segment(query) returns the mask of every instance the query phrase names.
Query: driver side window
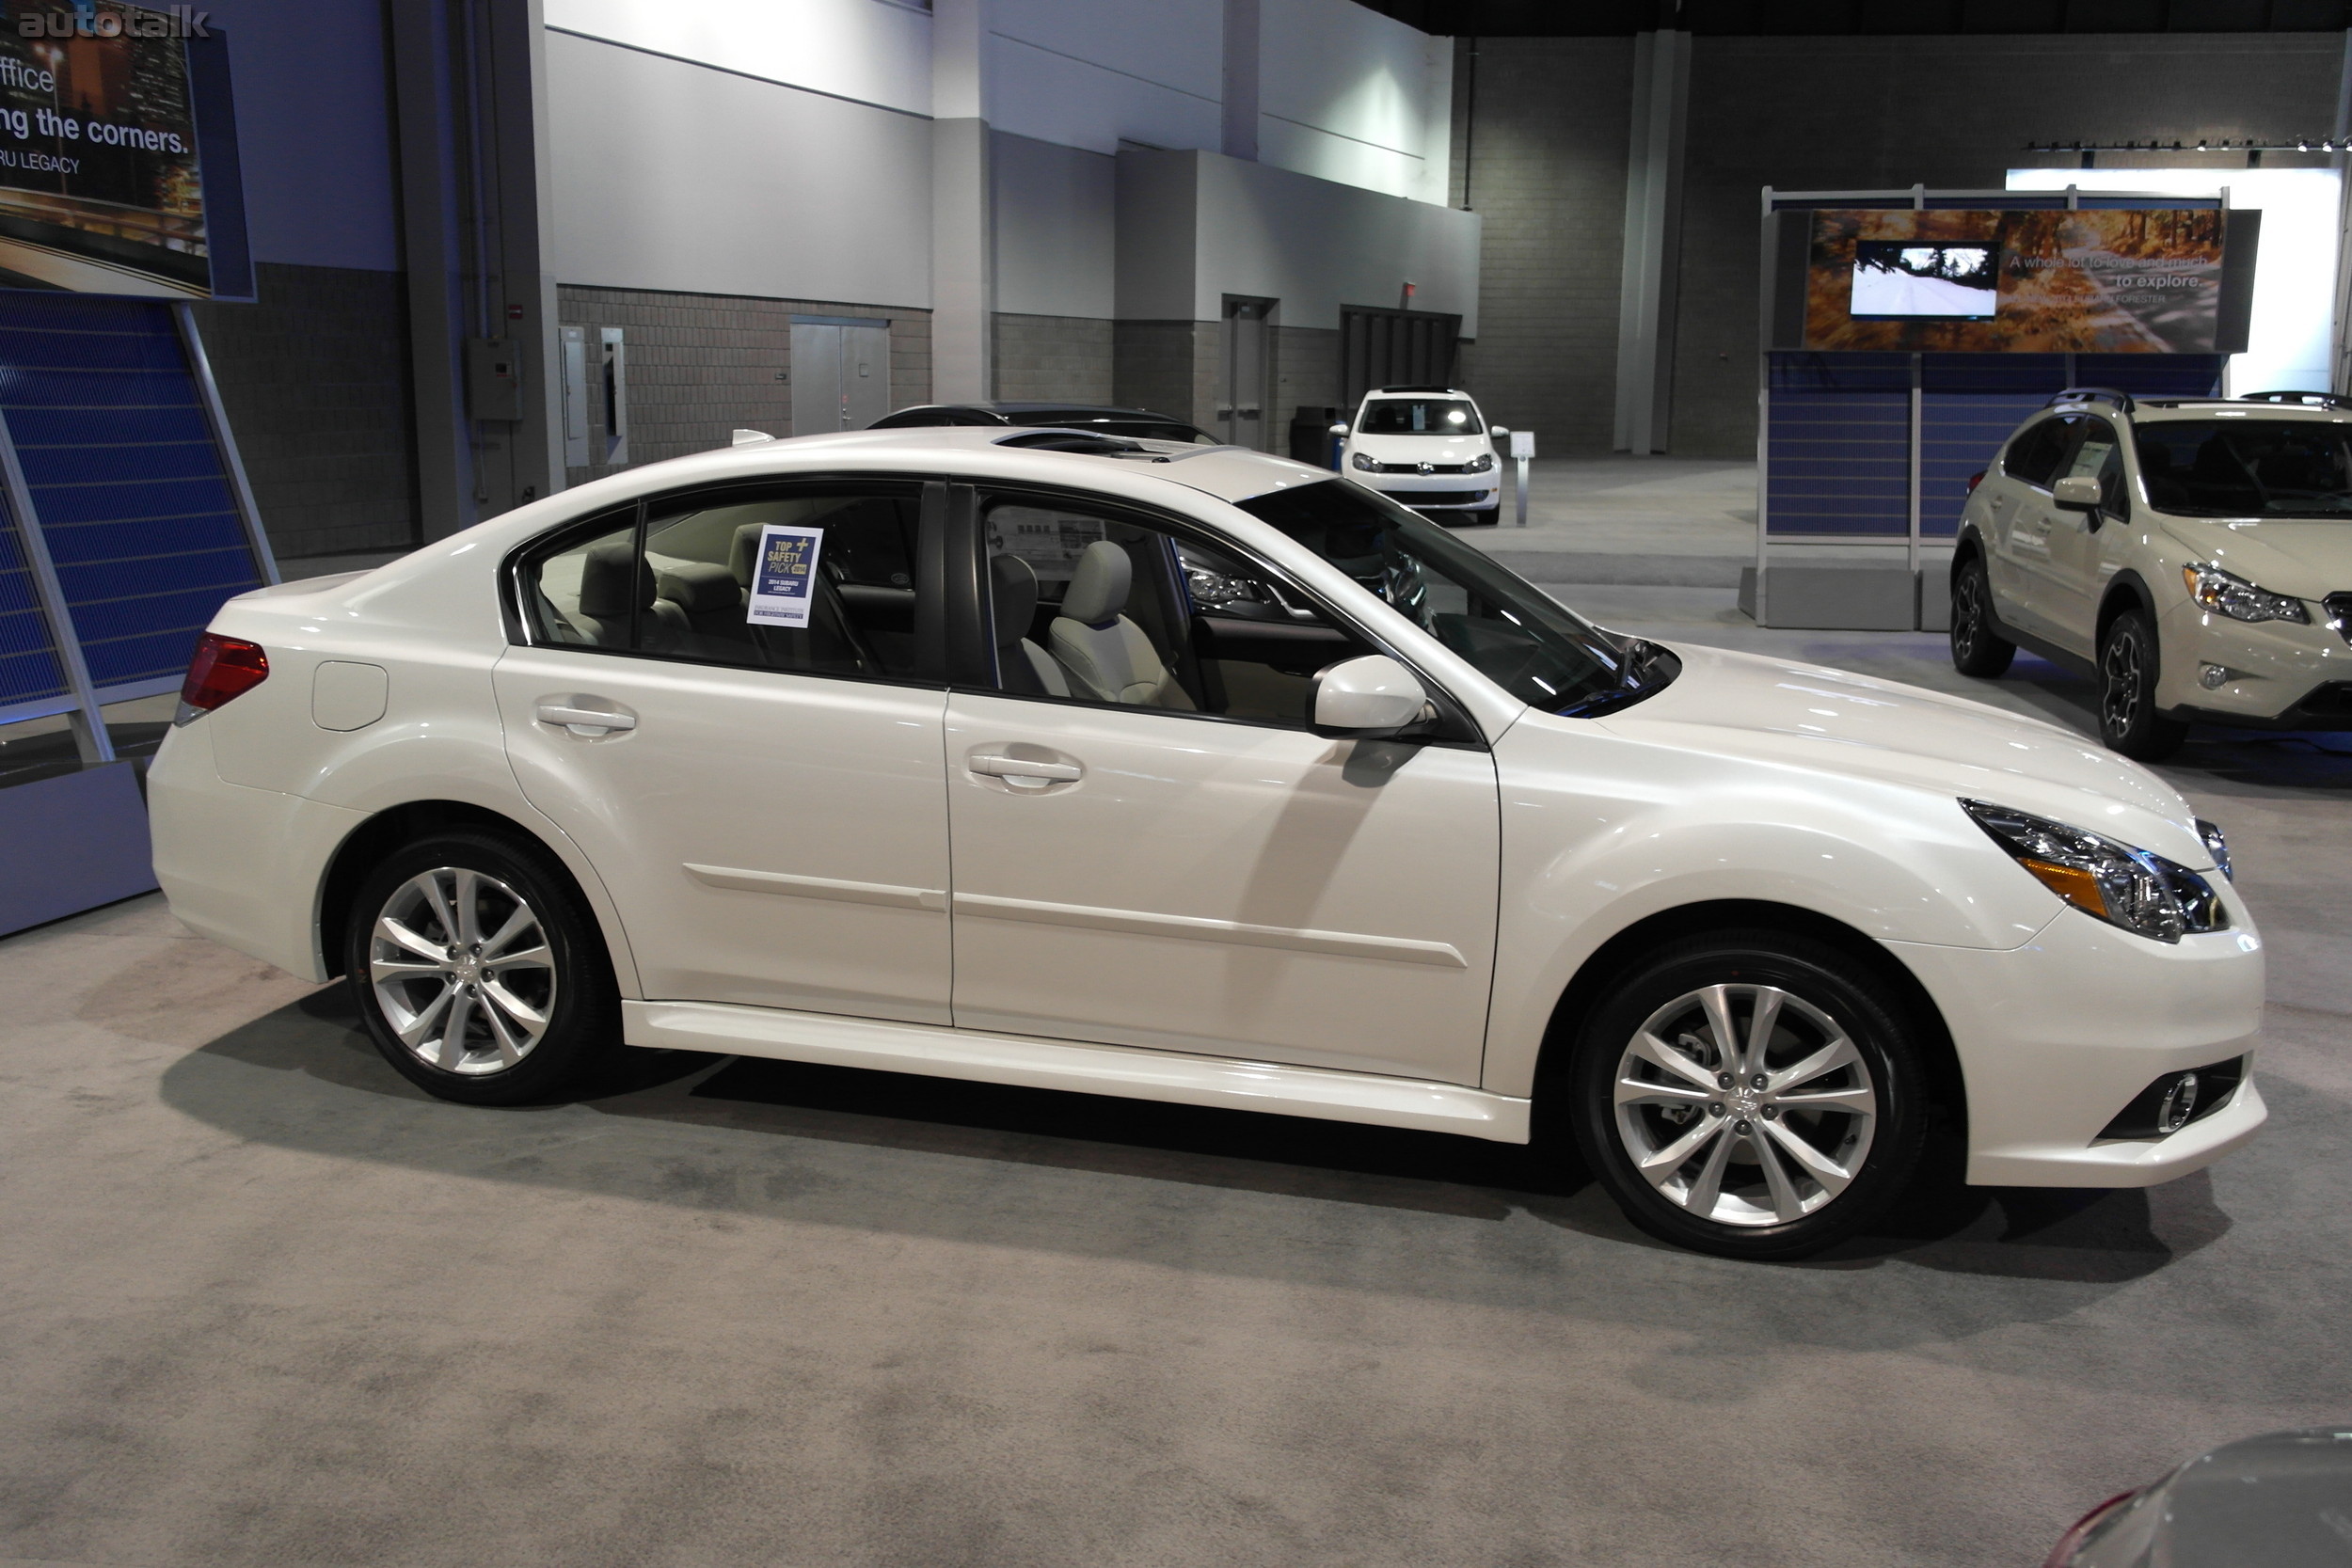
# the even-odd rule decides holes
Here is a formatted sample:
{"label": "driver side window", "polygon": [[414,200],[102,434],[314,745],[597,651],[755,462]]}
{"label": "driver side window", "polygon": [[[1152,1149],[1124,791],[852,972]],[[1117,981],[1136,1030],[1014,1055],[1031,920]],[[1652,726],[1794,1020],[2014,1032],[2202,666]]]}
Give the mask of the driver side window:
{"label": "driver side window", "polygon": [[1002,496],[986,500],[982,513],[998,689],[1009,694],[1184,712],[1288,725],[1306,725],[1314,673],[1328,664],[1373,650],[1315,610],[1296,589],[1223,547],[1145,522],[1056,501]]}

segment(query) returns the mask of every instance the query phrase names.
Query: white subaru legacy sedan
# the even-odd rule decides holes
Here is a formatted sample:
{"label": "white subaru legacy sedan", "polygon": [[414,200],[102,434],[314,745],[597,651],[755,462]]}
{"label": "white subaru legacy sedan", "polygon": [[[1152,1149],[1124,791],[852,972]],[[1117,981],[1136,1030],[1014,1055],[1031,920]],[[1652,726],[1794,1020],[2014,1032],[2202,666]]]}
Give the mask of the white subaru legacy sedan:
{"label": "white subaru legacy sedan", "polygon": [[686,1048],[1524,1140],[1563,1132],[1634,1222],[1663,1239],[1731,1257],[1796,1257],[1852,1233],[1898,1199],[1931,1148],[1960,1152],[1975,1183],[2106,1187],[2153,1184],[2199,1168],[2249,1138],[2266,1114],[2248,1072],[2265,962],[2218,833],[2142,767],[2053,727],[1963,701],[1830,670],[1603,631],[1406,507],[1329,472],[1251,452],[1048,431],[920,429],[767,441],[643,467],[538,501],[364,575],[282,585],[230,601],[205,636],[151,782],[157,873],[176,913],[197,931],[315,981],[343,975],[390,1064],[446,1100],[501,1105],[578,1091],[615,1046]]}

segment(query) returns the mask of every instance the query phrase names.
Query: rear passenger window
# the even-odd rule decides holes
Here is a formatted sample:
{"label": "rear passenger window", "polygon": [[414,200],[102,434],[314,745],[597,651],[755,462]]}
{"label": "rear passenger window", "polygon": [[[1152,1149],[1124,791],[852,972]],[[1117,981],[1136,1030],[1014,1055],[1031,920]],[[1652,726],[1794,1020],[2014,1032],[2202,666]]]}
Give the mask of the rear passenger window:
{"label": "rear passenger window", "polygon": [[2002,470],[2008,475],[2044,489],[2050,486],[2066,453],[2078,420],[2077,416],[2061,416],[2047,420],[2017,436],[2002,458]]}
{"label": "rear passenger window", "polygon": [[916,578],[919,497],[913,485],[856,491],[723,491],[665,499],[587,526],[524,564],[520,587],[533,641],[707,663],[883,679],[931,679],[919,645],[927,607]]}

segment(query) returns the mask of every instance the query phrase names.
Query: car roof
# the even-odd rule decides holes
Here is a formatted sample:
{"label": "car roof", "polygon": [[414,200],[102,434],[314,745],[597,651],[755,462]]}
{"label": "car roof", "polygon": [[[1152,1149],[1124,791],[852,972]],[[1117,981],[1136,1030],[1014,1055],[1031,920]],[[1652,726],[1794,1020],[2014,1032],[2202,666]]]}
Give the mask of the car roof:
{"label": "car roof", "polygon": [[1104,416],[1149,419],[1172,423],[1190,423],[1180,418],[1139,407],[1064,402],[987,400],[981,401],[928,404],[891,410],[892,415],[935,410],[968,410],[984,413],[1002,414],[1055,412],[1091,417]]}
{"label": "car roof", "polygon": [[1399,399],[1440,396],[1474,401],[1469,392],[1456,388],[1429,386],[1395,386],[1370,389],[1363,395],[1366,402],[1383,399]]}

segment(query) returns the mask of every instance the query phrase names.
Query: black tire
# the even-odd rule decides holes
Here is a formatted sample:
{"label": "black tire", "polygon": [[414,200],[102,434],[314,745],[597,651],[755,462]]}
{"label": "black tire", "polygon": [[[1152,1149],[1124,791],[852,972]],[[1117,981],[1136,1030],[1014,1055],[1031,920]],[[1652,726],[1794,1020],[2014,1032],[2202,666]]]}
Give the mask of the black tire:
{"label": "black tire", "polygon": [[2137,760],[2151,762],[2164,759],[2178,750],[2189,732],[2187,724],[2159,716],[2155,695],[2161,669],[2159,641],[2155,627],[2144,610],[2135,608],[2119,614],[2101,641],[2099,665],[2099,718],[2102,739],[2110,749]]}
{"label": "black tire", "polygon": [[1499,525],[1501,507],[1497,506],[1475,511],[1468,514],[1468,520],[1471,527],[1494,527]]}
{"label": "black tire", "polygon": [[[543,1101],[581,1086],[607,1062],[619,1039],[619,995],[600,931],[572,880],[545,850],[516,835],[455,829],[413,841],[386,857],[358,889],[349,917],[344,958],[354,1000],[370,1037],[394,1069],[436,1097],[473,1105],[512,1105]],[[458,894],[470,889],[470,913]],[[454,1040],[447,1025],[459,1020]]]}
{"label": "black tire", "polygon": [[1994,627],[1994,601],[1988,575],[1981,554],[1971,554],[1952,578],[1949,638],[1953,665],[1960,673],[1979,678],[1995,678],[2007,672],[2016,654],[2016,645],[2000,637]]}
{"label": "black tire", "polygon": [[[1617,985],[1589,1014],[1571,1056],[1567,1085],[1576,1138],[1588,1165],[1633,1224],[1661,1240],[1713,1256],[1758,1261],[1800,1259],[1842,1242],[1882,1216],[1908,1187],[1925,1143],[1930,1076],[1922,1044],[1902,1003],[1869,967],[1833,946],[1798,935],[1742,928],[1705,934],[1673,942]],[[1735,1037],[1747,1037],[1768,994],[1776,992],[1762,1060],[1728,1060],[1719,1052],[1704,996],[1720,986]],[[1662,1029],[1664,1048],[1685,1065],[1672,1070],[1637,1043]],[[1645,1178],[1639,1163],[1645,1156],[1671,1155],[1687,1145],[1685,1157]],[[1657,1101],[1617,1102],[1621,1085],[1656,1090]],[[1836,1178],[1809,1171],[1791,1141],[1802,1142]],[[1825,1054],[1836,1063],[1798,1079],[1782,1076]]]}

